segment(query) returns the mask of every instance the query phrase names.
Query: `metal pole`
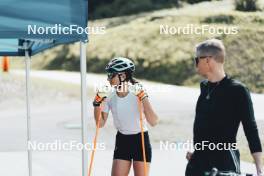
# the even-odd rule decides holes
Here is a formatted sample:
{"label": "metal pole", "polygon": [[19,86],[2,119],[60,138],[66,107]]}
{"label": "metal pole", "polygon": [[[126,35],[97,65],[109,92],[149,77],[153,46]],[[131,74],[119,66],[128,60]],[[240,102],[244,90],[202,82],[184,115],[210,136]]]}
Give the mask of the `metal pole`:
{"label": "metal pole", "polygon": [[[82,132],[82,143],[83,145],[87,144],[88,138],[88,126],[87,107],[87,98],[86,79],[86,43],[82,42],[80,42],[80,58],[81,76],[81,114]],[[87,176],[88,174],[88,151],[83,148],[82,153],[82,176]]]}
{"label": "metal pole", "polygon": [[26,99],[27,117],[27,144],[28,162],[28,170],[29,176],[32,176],[32,152],[28,146],[29,146],[29,142],[31,141],[31,117],[30,106],[30,68],[31,60],[27,49],[25,52],[25,58],[26,76]]}

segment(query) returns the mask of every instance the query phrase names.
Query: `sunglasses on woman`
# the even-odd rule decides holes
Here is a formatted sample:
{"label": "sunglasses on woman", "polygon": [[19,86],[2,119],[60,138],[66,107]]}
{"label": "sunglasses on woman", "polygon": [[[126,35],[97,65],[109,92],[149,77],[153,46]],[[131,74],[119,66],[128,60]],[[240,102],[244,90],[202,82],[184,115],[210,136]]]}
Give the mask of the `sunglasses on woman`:
{"label": "sunglasses on woman", "polygon": [[108,73],[107,75],[107,79],[110,80],[114,78],[117,74],[118,73]]}

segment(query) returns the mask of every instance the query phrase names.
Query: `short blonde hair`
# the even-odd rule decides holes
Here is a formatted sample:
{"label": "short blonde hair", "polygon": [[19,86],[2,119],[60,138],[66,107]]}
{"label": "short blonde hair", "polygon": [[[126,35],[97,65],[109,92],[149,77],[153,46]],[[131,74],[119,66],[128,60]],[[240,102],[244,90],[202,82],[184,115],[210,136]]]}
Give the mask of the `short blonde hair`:
{"label": "short blonde hair", "polygon": [[217,39],[210,39],[208,40],[207,40],[198,44],[196,47],[196,55],[197,57],[208,56],[213,56],[217,62],[224,63],[225,59],[225,55],[226,55],[225,51],[225,47],[222,41]]}

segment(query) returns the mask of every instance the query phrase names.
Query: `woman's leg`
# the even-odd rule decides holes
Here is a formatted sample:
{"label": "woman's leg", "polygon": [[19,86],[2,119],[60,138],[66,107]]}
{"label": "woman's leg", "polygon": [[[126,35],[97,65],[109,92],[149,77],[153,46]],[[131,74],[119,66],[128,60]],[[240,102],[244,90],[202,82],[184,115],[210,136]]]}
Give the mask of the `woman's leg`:
{"label": "woman's leg", "polygon": [[131,165],[131,161],[118,159],[114,159],[113,161],[112,170],[112,176],[128,176],[130,169]]}
{"label": "woman's leg", "polygon": [[[134,161],[133,163],[134,175],[137,176],[145,176],[144,174],[144,162],[140,161]],[[146,176],[148,176],[149,175],[149,171],[150,163],[147,162],[147,174]]]}
{"label": "woman's leg", "polygon": [[[133,163],[134,175],[137,176],[145,176],[144,171],[145,173],[144,163],[144,159],[143,155],[141,137],[141,133],[140,133],[138,134],[137,134],[134,145],[133,159]],[[144,132],[145,150],[147,166],[147,176],[149,175],[149,170],[152,157],[152,148],[151,146],[149,137],[148,132]]]}

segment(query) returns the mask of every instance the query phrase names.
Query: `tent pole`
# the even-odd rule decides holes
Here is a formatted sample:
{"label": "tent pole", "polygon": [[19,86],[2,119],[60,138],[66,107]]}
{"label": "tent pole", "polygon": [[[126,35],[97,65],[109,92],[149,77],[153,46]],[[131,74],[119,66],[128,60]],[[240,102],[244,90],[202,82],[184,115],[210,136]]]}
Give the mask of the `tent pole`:
{"label": "tent pole", "polygon": [[[87,109],[87,98],[86,79],[86,46],[87,44],[83,42],[80,42],[80,58],[81,76],[81,114],[82,132],[82,143],[85,147],[85,144],[87,144],[88,138],[88,128]],[[84,148],[83,147],[82,154],[82,176],[87,176],[88,174],[88,150],[87,150]]]}
{"label": "tent pole", "polygon": [[26,76],[26,98],[27,116],[27,144],[28,162],[28,170],[29,176],[32,176],[32,152],[30,148],[28,148],[29,146],[29,142],[31,142],[31,117],[30,106],[30,66],[31,62],[30,57],[27,49],[25,52],[25,58]]}

